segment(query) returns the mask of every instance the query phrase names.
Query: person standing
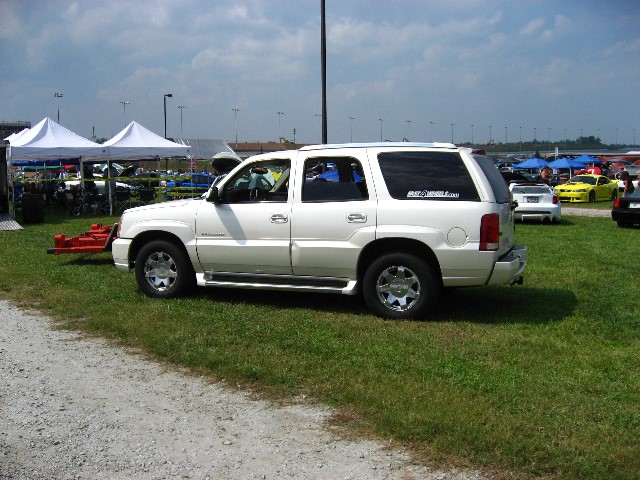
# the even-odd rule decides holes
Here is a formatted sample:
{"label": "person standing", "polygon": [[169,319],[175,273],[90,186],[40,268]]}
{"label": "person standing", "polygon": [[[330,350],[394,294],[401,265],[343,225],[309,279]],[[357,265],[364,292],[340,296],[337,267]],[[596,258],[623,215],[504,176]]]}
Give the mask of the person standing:
{"label": "person standing", "polygon": [[624,185],[623,192],[623,196],[627,196],[634,192],[635,188],[629,176],[629,175],[628,171],[624,170],[620,172],[620,180],[623,181]]}

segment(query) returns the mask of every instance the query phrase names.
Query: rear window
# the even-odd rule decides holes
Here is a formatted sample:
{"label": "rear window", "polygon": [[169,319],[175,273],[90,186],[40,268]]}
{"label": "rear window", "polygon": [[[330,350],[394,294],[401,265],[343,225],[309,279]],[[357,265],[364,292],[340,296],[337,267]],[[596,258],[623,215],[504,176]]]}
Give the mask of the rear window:
{"label": "rear window", "polygon": [[536,185],[532,186],[522,185],[517,185],[512,187],[512,193],[523,194],[551,194],[549,187],[545,186],[540,186]]}
{"label": "rear window", "polygon": [[479,195],[463,161],[458,154],[450,152],[402,151],[379,153],[378,158],[381,171],[390,194],[393,198],[401,200],[420,200],[479,201]]}

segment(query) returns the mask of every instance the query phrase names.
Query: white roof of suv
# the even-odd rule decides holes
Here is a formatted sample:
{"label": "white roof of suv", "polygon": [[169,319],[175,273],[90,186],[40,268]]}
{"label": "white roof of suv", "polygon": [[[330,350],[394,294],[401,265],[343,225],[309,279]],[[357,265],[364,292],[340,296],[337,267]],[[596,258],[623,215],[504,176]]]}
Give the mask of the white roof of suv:
{"label": "white roof of suv", "polygon": [[451,143],[445,143],[435,142],[429,143],[407,142],[373,142],[371,143],[347,143],[343,144],[311,145],[305,146],[299,149],[303,151],[322,149],[353,148],[372,148],[390,147],[394,148],[403,147],[410,147],[433,148],[454,149],[459,147]]}

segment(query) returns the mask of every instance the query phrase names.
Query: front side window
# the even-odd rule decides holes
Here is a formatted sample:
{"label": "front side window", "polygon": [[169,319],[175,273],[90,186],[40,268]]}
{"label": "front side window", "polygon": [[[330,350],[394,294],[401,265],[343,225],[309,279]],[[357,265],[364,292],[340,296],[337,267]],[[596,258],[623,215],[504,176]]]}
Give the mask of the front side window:
{"label": "front side window", "polygon": [[380,168],[390,195],[394,198],[400,200],[455,200],[478,201],[479,195],[463,161],[459,155],[451,152],[409,151],[379,153],[378,157]]}
{"label": "front side window", "polygon": [[288,198],[288,192],[290,165],[290,159],[275,159],[251,163],[237,173],[225,186],[222,194],[223,202],[228,203],[271,202],[286,202]]}
{"label": "front side window", "polygon": [[305,175],[302,193],[302,202],[310,202],[362,201],[369,199],[365,175],[361,163],[353,157],[318,157],[305,160]]}

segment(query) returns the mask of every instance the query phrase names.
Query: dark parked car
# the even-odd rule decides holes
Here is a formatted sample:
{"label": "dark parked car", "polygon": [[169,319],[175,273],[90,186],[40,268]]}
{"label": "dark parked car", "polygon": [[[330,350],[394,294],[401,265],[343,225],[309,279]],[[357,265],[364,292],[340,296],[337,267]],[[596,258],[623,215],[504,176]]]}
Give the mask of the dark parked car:
{"label": "dark parked car", "polygon": [[201,173],[194,173],[171,180],[167,181],[166,186],[166,198],[170,199],[196,197],[201,195],[207,191],[216,178],[214,175]]}
{"label": "dark parked car", "polygon": [[630,227],[636,224],[640,224],[640,190],[636,189],[632,194],[624,197],[619,197],[614,201],[611,213],[612,219],[617,222],[618,226],[623,227]]}

